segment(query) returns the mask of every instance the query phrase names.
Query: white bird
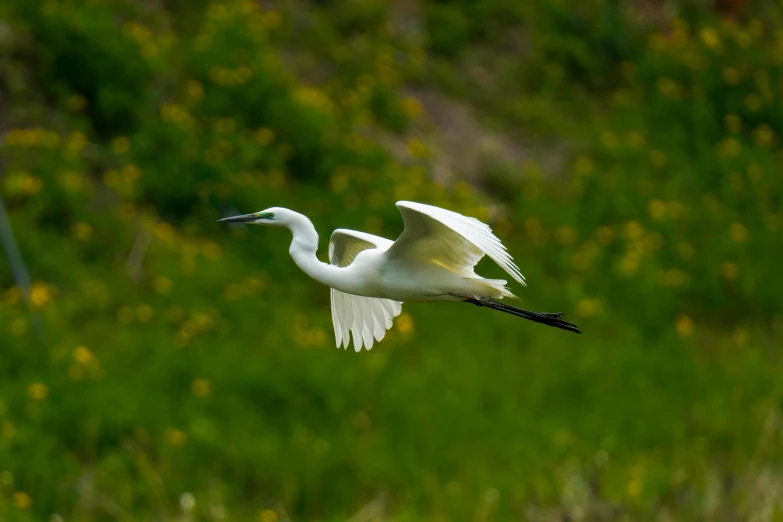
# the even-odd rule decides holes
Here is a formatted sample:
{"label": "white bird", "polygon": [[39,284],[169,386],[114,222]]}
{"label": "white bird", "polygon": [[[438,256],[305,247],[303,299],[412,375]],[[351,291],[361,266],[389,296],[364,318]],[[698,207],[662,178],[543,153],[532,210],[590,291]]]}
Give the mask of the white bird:
{"label": "white bird", "polygon": [[462,301],[495,309],[534,321],[581,334],[576,326],[561,319],[563,313],[536,313],[504,304],[494,300],[514,296],[506,286],[505,280],[483,278],[474,272],[474,267],[484,255],[488,256],[515,280],[525,286],[524,277],[500,241],[492,232],[489,226],[476,219],[434,206],[401,200],[395,204],[403,216],[404,230],[396,241],[365,233],[346,229],[338,229],[333,232],[329,245],[329,264],[321,262],[316,255],[319,237],[311,221],[305,216],[289,209],[274,207],[255,213],[224,218],[218,222],[254,224],[289,228],[293,236],[289,252],[297,266],[313,279],[331,288],[331,309],[337,347],[348,347],[351,336],[357,353],[364,346],[370,351],[374,341],[381,341],[401,311],[402,302]]}

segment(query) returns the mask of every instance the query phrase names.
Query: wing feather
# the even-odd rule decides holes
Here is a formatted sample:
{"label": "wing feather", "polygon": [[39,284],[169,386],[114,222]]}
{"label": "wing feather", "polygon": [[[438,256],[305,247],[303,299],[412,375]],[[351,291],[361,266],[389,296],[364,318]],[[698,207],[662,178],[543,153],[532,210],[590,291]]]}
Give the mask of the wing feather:
{"label": "wing feather", "polygon": [[[339,349],[343,341],[343,334],[342,325],[340,325],[337,319],[337,314],[332,313],[332,319],[335,335],[336,341],[336,345]],[[330,289],[331,308],[333,311],[339,307],[342,307],[342,301],[343,297],[341,293],[336,294],[334,289]]]}
{"label": "wing feather", "polygon": [[[352,338],[355,351],[360,351],[364,346],[369,351],[375,342],[380,341],[385,337],[386,331],[392,327],[394,318],[401,312],[402,303],[391,300],[358,296],[331,289],[331,299],[332,317],[337,347],[348,348]],[[349,266],[361,251],[374,248],[387,249],[393,244],[390,240],[369,234],[345,229],[336,229],[330,238],[329,255],[330,263],[342,267]]]}
{"label": "wing feather", "polygon": [[525,279],[502,243],[492,232],[491,228],[477,219],[433,206],[407,201],[399,201],[396,205],[402,215],[404,222],[404,231],[387,252],[387,256],[398,259],[436,262],[468,275],[473,275],[473,266],[486,254],[505,271],[518,282],[525,285]]}

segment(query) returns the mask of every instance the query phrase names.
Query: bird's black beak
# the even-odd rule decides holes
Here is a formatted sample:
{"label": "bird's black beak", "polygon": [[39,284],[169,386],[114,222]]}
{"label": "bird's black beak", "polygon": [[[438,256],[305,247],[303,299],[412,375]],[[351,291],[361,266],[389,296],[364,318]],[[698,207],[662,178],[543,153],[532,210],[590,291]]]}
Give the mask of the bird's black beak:
{"label": "bird's black beak", "polygon": [[228,217],[218,220],[218,222],[223,223],[243,223],[255,221],[258,217],[254,214],[247,214],[245,215],[240,215],[236,216]]}

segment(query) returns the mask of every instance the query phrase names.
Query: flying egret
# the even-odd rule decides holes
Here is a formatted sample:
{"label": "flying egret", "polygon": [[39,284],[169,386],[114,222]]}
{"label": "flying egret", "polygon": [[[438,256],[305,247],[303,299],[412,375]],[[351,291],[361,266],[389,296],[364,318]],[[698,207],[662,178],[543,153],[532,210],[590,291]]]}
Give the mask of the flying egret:
{"label": "flying egret", "polygon": [[402,302],[461,301],[498,310],[533,321],[581,334],[576,326],[561,319],[563,313],[537,313],[510,306],[495,300],[514,296],[506,286],[505,280],[483,278],[474,272],[474,266],[486,254],[515,280],[525,286],[525,279],[504,246],[487,225],[476,219],[434,206],[408,201],[396,202],[404,223],[404,230],[396,241],[365,233],[346,229],[338,229],[333,232],[329,245],[329,264],[321,262],[316,255],[319,237],[311,221],[305,216],[289,209],[274,207],[259,212],[220,219],[222,223],[245,223],[289,228],[293,236],[289,252],[297,266],[313,279],[331,288],[331,309],[337,347],[343,346],[347,349],[352,336],[355,350],[360,351],[363,345],[370,351],[374,341],[381,341],[401,311]]}

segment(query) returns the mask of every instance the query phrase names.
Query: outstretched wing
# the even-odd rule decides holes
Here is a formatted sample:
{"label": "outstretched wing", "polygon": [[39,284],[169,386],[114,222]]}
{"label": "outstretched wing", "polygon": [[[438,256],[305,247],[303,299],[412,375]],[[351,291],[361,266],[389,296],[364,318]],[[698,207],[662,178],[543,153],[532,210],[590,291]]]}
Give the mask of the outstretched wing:
{"label": "outstretched wing", "polygon": [[[337,347],[343,346],[347,349],[352,336],[355,351],[360,351],[363,345],[370,351],[374,341],[381,341],[392,326],[393,320],[401,311],[402,303],[397,301],[352,295],[330,288],[332,315]],[[343,267],[350,265],[361,251],[373,248],[386,250],[394,243],[390,240],[369,234],[345,229],[337,229],[331,235],[329,247],[329,259],[331,264]]]}
{"label": "outstretched wing", "polygon": [[350,265],[358,254],[362,251],[375,248],[386,249],[392,246],[393,242],[385,238],[361,232],[345,229],[335,229],[330,238],[329,249],[329,262],[334,265],[342,267]]}
{"label": "outstretched wing", "polygon": [[405,201],[395,203],[402,215],[404,223],[404,231],[389,249],[386,255],[390,259],[435,263],[443,265],[456,272],[471,276],[475,265],[486,254],[519,283],[525,285],[524,278],[503,244],[493,233],[489,226],[474,218],[464,216],[455,212],[424,204]]}

